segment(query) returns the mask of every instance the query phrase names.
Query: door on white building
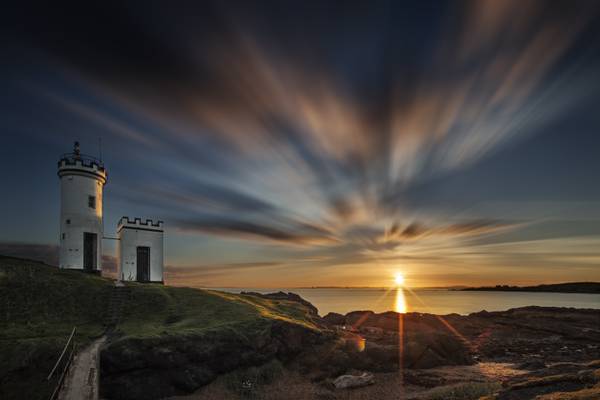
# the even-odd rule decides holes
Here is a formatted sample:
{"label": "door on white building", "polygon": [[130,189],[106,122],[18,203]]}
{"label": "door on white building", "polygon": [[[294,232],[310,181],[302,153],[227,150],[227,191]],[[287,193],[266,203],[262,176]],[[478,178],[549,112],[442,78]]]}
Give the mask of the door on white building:
{"label": "door on white building", "polygon": [[138,246],[137,249],[137,281],[142,282],[146,282],[150,281],[150,247]]}
{"label": "door on white building", "polygon": [[83,257],[83,269],[86,271],[92,271],[96,270],[97,256],[97,234],[94,233],[84,232]]}

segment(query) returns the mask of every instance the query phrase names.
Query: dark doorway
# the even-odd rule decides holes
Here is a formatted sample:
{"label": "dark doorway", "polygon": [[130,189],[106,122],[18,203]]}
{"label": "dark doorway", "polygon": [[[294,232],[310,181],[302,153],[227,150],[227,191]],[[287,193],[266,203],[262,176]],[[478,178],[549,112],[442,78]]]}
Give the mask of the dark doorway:
{"label": "dark doorway", "polygon": [[150,247],[145,247],[139,246],[141,247],[137,247],[137,281],[142,282],[146,282],[150,281]]}
{"label": "dark doorway", "polygon": [[95,271],[97,264],[97,234],[93,233],[84,232],[83,260],[83,267],[85,271]]}

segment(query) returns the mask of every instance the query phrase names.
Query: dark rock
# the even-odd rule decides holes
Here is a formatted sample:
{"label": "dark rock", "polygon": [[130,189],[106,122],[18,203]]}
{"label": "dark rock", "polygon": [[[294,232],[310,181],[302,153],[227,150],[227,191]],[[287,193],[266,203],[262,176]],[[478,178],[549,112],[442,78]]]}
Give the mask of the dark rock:
{"label": "dark rock", "polygon": [[411,362],[410,368],[423,369],[433,368],[438,366],[447,365],[447,360],[437,353],[430,348],[426,348],[424,352],[419,355],[420,356]]}
{"label": "dark rock", "polygon": [[398,369],[399,354],[400,355],[398,346],[383,345],[379,345],[375,343],[368,343],[365,349],[364,355],[368,360],[368,365],[363,365],[362,367],[375,372],[392,372]]}
{"label": "dark rock", "polygon": [[336,346],[334,347],[323,347],[313,354],[303,354],[298,361],[300,366],[300,371],[304,374],[310,376],[312,381],[320,381],[337,376],[342,375],[356,366],[357,360],[352,353],[349,353],[341,347]]}
{"label": "dark rock", "polygon": [[546,368],[546,364],[541,360],[530,360],[522,363],[517,366],[518,369],[527,370],[538,370]]}
{"label": "dark rock", "polygon": [[[356,329],[361,326],[365,324],[375,313],[371,311],[354,311],[346,314],[346,325],[350,328]],[[369,325],[364,325],[367,326]]]}
{"label": "dark rock", "polygon": [[156,399],[181,394],[190,393],[209,383],[218,375],[244,367],[262,365],[275,358],[286,362],[303,351],[312,352],[314,348],[332,339],[328,335],[302,326],[281,321],[277,321],[271,324],[271,329],[249,337],[228,331],[211,332],[197,335],[175,336],[171,335],[154,338],[137,339],[125,338],[109,344],[100,352],[101,376],[101,397],[109,399]]}
{"label": "dark rock", "polygon": [[453,335],[441,333],[423,333],[409,336],[404,347],[404,355],[403,359],[404,365],[408,368],[424,369],[447,365],[468,365],[474,363],[471,353],[464,343]]}
{"label": "dark rock", "polygon": [[323,317],[323,320],[328,324],[333,325],[342,326],[346,325],[346,318],[344,315],[332,312],[329,313]]}

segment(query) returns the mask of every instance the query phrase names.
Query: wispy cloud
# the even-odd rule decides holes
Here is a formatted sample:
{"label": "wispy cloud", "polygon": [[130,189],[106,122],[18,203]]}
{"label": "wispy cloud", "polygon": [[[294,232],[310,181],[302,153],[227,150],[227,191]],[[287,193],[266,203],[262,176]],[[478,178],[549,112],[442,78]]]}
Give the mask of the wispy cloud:
{"label": "wispy cloud", "polygon": [[319,245],[335,243],[338,241],[326,230],[319,227],[303,224],[298,224],[288,225],[288,230],[281,228],[253,223],[240,220],[228,220],[224,217],[210,219],[200,220],[185,219],[187,220],[174,221],[174,226],[185,232],[200,232],[211,233],[219,235],[240,237],[254,239],[265,239],[273,241],[297,245]]}
{"label": "wispy cloud", "polygon": [[[125,24],[107,33],[104,27],[89,26],[89,43],[74,36],[72,20],[64,20],[57,36],[34,38],[62,66],[81,91],[67,94],[60,85],[42,84],[36,93],[64,112],[64,122],[76,121],[105,130],[113,148],[110,196],[124,209],[148,212],[165,220],[172,232],[254,242],[272,256],[311,259],[315,267],[386,262],[401,259],[444,263],[449,258],[477,259],[475,254],[463,250],[483,237],[491,243],[500,235],[521,230],[538,217],[513,216],[498,210],[431,210],[406,201],[406,194],[419,185],[465,170],[505,146],[536,133],[579,101],[578,64],[584,51],[571,56],[599,12],[594,2],[554,3],[531,0],[481,0],[446,3],[439,25],[422,28],[423,45],[395,26],[380,26],[380,17],[363,25],[354,23],[373,17],[347,11],[351,22],[334,28],[329,20],[307,33],[304,21],[298,22],[302,35],[298,40],[293,27],[279,26],[281,37],[255,22],[261,18],[235,12],[220,14],[228,6],[206,7],[206,25],[173,15],[164,15],[149,4],[145,23]],[[470,187],[448,187],[468,199]],[[157,39],[153,18],[158,18],[165,29]],[[163,20],[175,19],[177,29],[168,29]],[[170,268],[174,278],[185,272]],[[337,28],[342,39],[334,40]]]}

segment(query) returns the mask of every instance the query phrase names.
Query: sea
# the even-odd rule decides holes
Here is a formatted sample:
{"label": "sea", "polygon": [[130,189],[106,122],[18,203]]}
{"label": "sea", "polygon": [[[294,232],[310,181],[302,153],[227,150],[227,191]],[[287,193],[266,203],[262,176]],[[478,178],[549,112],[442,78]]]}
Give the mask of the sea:
{"label": "sea", "polygon": [[270,289],[212,288],[233,293],[248,292],[270,293],[280,291],[296,293],[313,304],[319,310],[319,314],[323,316],[330,312],[345,314],[351,311],[370,310],[379,313],[387,311],[405,312],[418,312],[445,315],[454,313],[464,315],[484,310],[489,311],[502,311],[512,308],[528,306],[563,307],[600,309],[600,294],[558,293],[511,292],[479,291],[466,291],[442,289],[372,288],[292,288]]}

